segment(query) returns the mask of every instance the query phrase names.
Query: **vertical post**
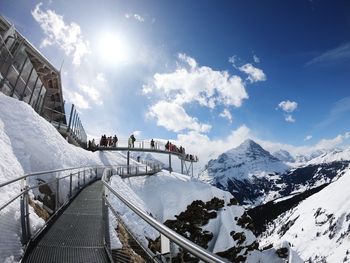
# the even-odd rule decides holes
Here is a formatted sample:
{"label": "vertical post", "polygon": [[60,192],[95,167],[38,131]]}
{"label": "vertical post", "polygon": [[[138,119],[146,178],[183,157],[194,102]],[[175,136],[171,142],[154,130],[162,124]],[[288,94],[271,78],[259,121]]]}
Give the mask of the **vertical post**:
{"label": "vertical post", "polygon": [[22,239],[22,243],[24,246],[27,242],[27,231],[26,226],[25,205],[25,200],[24,193],[23,193],[20,198],[20,203],[21,221]]}
{"label": "vertical post", "polygon": [[78,171],[78,189],[80,189],[80,171]]}
{"label": "vertical post", "polygon": [[97,180],[97,166],[95,169],[95,177]]}
{"label": "vertical post", "polygon": [[193,162],[191,160],[192,173],[191,177],[193,177]]}
{"label": "vertical post", "polygon": [[33,65],[30,72],[30,73],[26,81],[24,89],[23,88],[22,94],[21,94],[19,99],[22,100],[23,100],[26,88],[27,88],[28,84],[29,81],[31,76],[34,69]]}
{"label": "vertical post", "polygon": [[181,174],[184,174],[183,169],[184,171],[184,161],[185,160],[181,159]]}
{"label": "vertical post", "polygon": [[55,202],[56,200],[55,205],[55,210],[56,212],[59,208],[59,177],[57,177],[56,180],[56,191]]}
{"label": "vertical post", "polygon": [[71,199],[72,197],[72,173],[70,173],[70,190],[69,195]]}
{"label": "vertical post", "polygon": [[19,75],[18,75],[12,90],[11,89],[11,93],[10,96],[12,97],[15,91],[18,81],[20,78],[23,70],[28,59],[28,58],[27,56],[22,66],[21,67],[20,72],[19,70]]}
{"label": "vertical post", "polygon": [[85,170],[84,168],[83,175],[83,181],[85,187],[86,181],[85,174]]}
{"label": "vertical post", "polygon": [[169,172],[171,173],[172,172],[171,159],[171,155],[169,152]]}
{"label": "vertical post", "polygon": [[107,200],[107,195],[105,191],[105,187],[104,186],[102,202],[102,206],[103,212],[102,210],[104,226],[105,234],[105,241],[107,249],[110,251],[111,247],[110,246],[110,239],[109,222],[109,215],[108,206],[106,202]]}
{"label": "vertical post", "polygon": [[35,105],[34,109],[36,112],[40,111],[36,108],[38,108],[39,102],[41,99],[41,95],[42,89],[44,85],[45,84],[42,84],[39,91],[37,99]]}
{"label": "vertical post", "polygon": [[72,104],[71,109],[69,121],[68,125],[67,132],[69,132],[71,128],[72,116],[73,116],[74,104]]}
{"label": "vertical post", "polygon": [[37,75],[37,77],[33,87],[32,91],[28,104],[31,105],[32,98],[35,90],[36,88],[37,82],[39,78],[39,75]]}
{"label": "vertical post", "polygon": [[127,173],[129,173],[130,158],[130,151],[127,151]]}

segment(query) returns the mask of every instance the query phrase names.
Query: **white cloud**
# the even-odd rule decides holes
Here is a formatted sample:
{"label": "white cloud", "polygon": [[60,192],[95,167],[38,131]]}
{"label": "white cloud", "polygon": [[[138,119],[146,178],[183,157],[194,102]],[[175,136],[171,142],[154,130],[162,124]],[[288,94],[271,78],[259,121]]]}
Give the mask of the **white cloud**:
{"label": "white cloud", "polygon": [[288,100],[286,101],[282,101],[278,104],[278,108],[280,108],[284,111],[288,113],[290,113],[296,110],[298,106],[298,103],[294,101],[290,101]]}
{"label": "white cloud", "polygon": [[311,135],[307,135],[304,139],[304,141],[306,141],[311,140],[313,136]]}
{"label": "white cloud", "polygon": [[178,67],[174,72],[161,74],[156,72],[150,84],[143,86],[143,91],[145,94],[153,91],[161,94],[176,104],[181,105],[193,102],[197,102],[201,105],[206,107],[213,108],[218,104],[222,104],[228,106],[240,107],[245,99],[249,98],[243,82],[239,76],[231,75],[226,71],[218,71],[206,66],[198,66],[198,63],[192,58],[184,54],[179,54],[179,60]]}
{"label": "white cloud", "polygon": [[350,41],[339,46],[325,52],[309,61],[305,64],[305,66],[309,66],[314,64],[332,62],[336,62],[345,61],[350,59]]}
{"label": "white cloud", "polygon": [[90,53],[89,44],[83,37],[81,33],[81,29],[78,24],[73,22],[68,24],[63,20],[63,16],[59,15],[54,11],[49,9],[45,11],[41,10],[42,3],[38,3],[34,9],[31,13],[34,18],[40,25],[44,32],[46,36],[42,41],[41,47],[44,47],[56,44],[68,55],[73,55],[73,64],[78,65],[81,63],[81,59],[87,54]]}
{"label": "white cloud", "polygon": [[150,107],[148,114],[147,112],[147,117],[153,118],[157,120],[157,125],[165,127],[168,130],[176,132],[179,132],[187,129],[199,132],[208,132],[211,128],[211,126],[207,124],[198,123],[198,119],[192,117],[187,114],[183,107],[175,103],[165,101],[161,101]]}
{"label": "white cloud", "polygon": [[225,138],[212,140],[208,136],[195,131],[191,131],[187,133],[178,134],[177,139],[177,144],[185,147],[189,151],[199,157],[199,164],[195,166],[202,169],[206,163],[211,159],[216,158],[222,153],[228,150],[236,147],[240,145],[244,141],[249,138],[252,137],[250,129],[247,126],[243,125],[238,128],[234,130],[227,136]]}
{"label": "white cloud", "polygon": [[79,90],[80,90],[86,94],[94,103],[98,105],[102,105],[103,103],[102,98],[101,100],[101,95],[98,89],[90,85],[91,86],[83,84],[78,84]]}
{"label": "white cloud", "polygon": [[260,63],[260,58],[258,57],[254,54],[253,57],[254,62],[256,63]]}
{"label": "white cloud", "polygon": [[98,73],[96,77],[97,80],[101,82],[106,82],[106,79],[104,74],[102,73]]}
{"label": "white cloud", "polygon": [[264,72],[260,69],[253,66],[252,64],[248,63],[244,65],[240,67],[239,66],[239,70],[247,74],[248,76],[248,78],[247,79],[252,83],[260,81],[264,81],[266,80],[266,76]]}
{"label": "white cloud", "polygon": [[222,113],[219,114],[219,116],[225,118],[226,118],[231,124],[233,119],[232,115],[228,109],[224,109]]}
{"label": "white cloud", "polygon": [[296,121],[291,114],[287,114],[285,117],[285,119],[287,122],[294,123]]}
{"label": "white cloud", "polygon": [[72,92],[68,90],[65,90],[65,97],[67,100],[68,101],[75,105],[78,109],[82,110],[87,109],[91,108],[90,107],[88,100],[86,100],[86,98],[77,92]]}
{"label": "white cloud", "polygon": [[140,15],[135,13],[136,14],[126,13],[125,16],[125,18],[129,19],[132,18],[139,22],[145,22],[145,18],[144,17]]}
{"label": "white cloud", "polygon": [[142,132],[138,130],[136,130],[131,134],[134,134],[135,137],[137,137],[141,136]]}

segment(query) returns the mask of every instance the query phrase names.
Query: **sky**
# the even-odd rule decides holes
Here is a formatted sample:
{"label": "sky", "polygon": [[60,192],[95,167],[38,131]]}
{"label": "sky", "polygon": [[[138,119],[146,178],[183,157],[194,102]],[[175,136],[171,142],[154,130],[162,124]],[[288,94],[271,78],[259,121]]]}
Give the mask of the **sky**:
{"label": "sky", "polygon": [[206,161],[250,138],[256,140],[269,150],[285,149],[295,154],[347,146],[350,140],[350,2],[338,0],[257,1],[122,1],[112,0],[90,1],[76,0],[64,1],[0,0],[0,12],[59,69],[61,68],[64,93],[67,109],[73,102],[78,109],[87,134],[93,137],[116,134],[121,138],[126,138],[133,132],[137,138],[156,138],[169,139],[186,147]]}

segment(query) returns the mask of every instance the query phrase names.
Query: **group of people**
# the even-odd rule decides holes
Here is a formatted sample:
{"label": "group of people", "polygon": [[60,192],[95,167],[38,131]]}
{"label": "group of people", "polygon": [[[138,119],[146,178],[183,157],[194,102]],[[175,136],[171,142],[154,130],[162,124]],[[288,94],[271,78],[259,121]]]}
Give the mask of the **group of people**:
{"label": "group of people", "polygon": [[112,138],[112,136],[107,137],[106,135],[102,135],[100,140],[100,144],[98,145],[105,147],[117,147],[118,142],[118,138],[115,134]]}
{"label": "group of people", "polygon": [[[97,146],[104,147],[118,147],[118,138],[116,135],[112,136],[108,136],[108,138],[105,134],[101,136],[101,137],[99,145],[96,145],[95,139],[89,140],[88,143],[88,150],[92,150],[93,151],[95,150]],[[186,159],[192,161],[198,161],[198,157],[191,154],[187,154],[186,155],[185,148],[181,146],[179,147],[169,141],[165,144],[165,150],[168,151],[182,154],[185,158]],[[134,148],[136,139],[134,135],[132,133],[128,139],[128,148]],[[153,149],[158,149],[159,146],[156,147],[156,142],[152,139],[151,138],[150,144],[150,148]],[[142,146],[143,148],[143,144],[142,142]]]}

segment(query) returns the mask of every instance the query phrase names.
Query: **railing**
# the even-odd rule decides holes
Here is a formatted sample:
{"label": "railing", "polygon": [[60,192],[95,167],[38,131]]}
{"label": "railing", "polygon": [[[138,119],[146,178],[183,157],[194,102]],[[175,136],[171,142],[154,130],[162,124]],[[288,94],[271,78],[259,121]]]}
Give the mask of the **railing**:
{"label": "railing", "polygon": [[[113,174],[117,174],[123,177],[152,174],[160,170],[158,165],[124,166],[95,166],[61,169],[28,174],[0,184],[0,196],[8,198],[5,202],[0,204],[0,262],[5,261],[13,256],[15,260],[20,260],[22,253],[22,247],[25,251],[31,241],[35,240],[59,211],[68,204],[83,187],[103,175],[102,180],[104,185],[103,212],[106,230],[105,235],[106,247],[110,246],[110,231],[115,231],[109,228],[108,217],[117,218],[129,234],[133,236],[138,248],[145,255],[154,262],[167,262],[180,254],[188,260],[182,262],[189,262],[201,260],[205,262],[227,262],[219,257],[209,252],[183,237],[156,220],[130,201],[117,190],[110,186],[110,179]],[[147,236],[140,240],[129,226],[129,222],[121,221],[120,211],[113,204],[113,198],[119,200],[123,205],[140,218],[142,222],[158,234],[153,235],[155,241],[160,236],[162,251],[156,252],[147,247]]]}
{"label": "railing", "polygon": [[116,142],[114,142],[113,137],[105,144],[102,142],[101,144],[101,139],[93,138],[95,145],[91,145],[87,149],[94,150],[106,150],[114,148],[124,150],[146,150],[152,152],[158,152],[169,153],[177,155],[181,159],[187,161],[194,162],[198,162],[198,157],[194,155],[186,153],[184,148],[182,151],[181,148],[173,144],[170,147],[166,148],[166,144],[164,141],[160,141],[154,140],[153,145],[151,144],[151,140],[147,139],[137,139],[131,146],[128,139],[120,139]]}
{"label": "railing", "polygon": [[[113,189],[110,184],[110,180],[113,173],[118,173],[120,170],[114,168],[111,170],[106,170],[102,177],[102,181],[105,187],[104,192],[104,214],[111,214],[122,224],[124,228],[127,228],[128,233],[132,235],[133,239],[137,240],[138,245],[142,247],[146,254],[155,262],[168,262],[177,257],[176,262],[198,262],[199,259],[205,262],[214,262],[219,263],[228,262],[223,259],[199,246],[162,224],[130,201],[121,193],[117,189]],[[138,240],[137,234],[132,232],[132,226],[129,228],[127,222],[123,222],[117,208],[112,205],[116,199],[119,202],[118,207],[121,205],[128,208],[133,213],[137,215],[145,226],[151,227],[153,231],[157,231],[160,238],[160,242],[161,251],[156,252],[151,250],[147,244],[150,238],[143,238],[143,240]],[[110,233],[110,230],[106,230],[106,233]],[[105,227],[109,227],[108,223]]]}
{"label": "railing", "polygon": [[87,167],[83,167],[63,169],[34,173],[25,175],[4,183],[0,183],[0,192],[1,200],[5,200],[0,206],[0,263],[10,256],[14,256],[16,260],[20,259],[22,247],[25,249],[31,241],[35,239],[45,228],[54,216],[86,185],[92,181],[97,179],[103,172],[104,167],[98,166],[91,166]]}
{"label": "railing", "polygon": [[[71,107],[70,115],[69,115],[47,107],[44,107],[45,111],[44,117],[65,137],[69,137],[74,140],[83,148],[87,148],[87,136],[84,128],[82,124],[77,111],[73,103]],[[68,124],[65,123],[69,120]]]}

